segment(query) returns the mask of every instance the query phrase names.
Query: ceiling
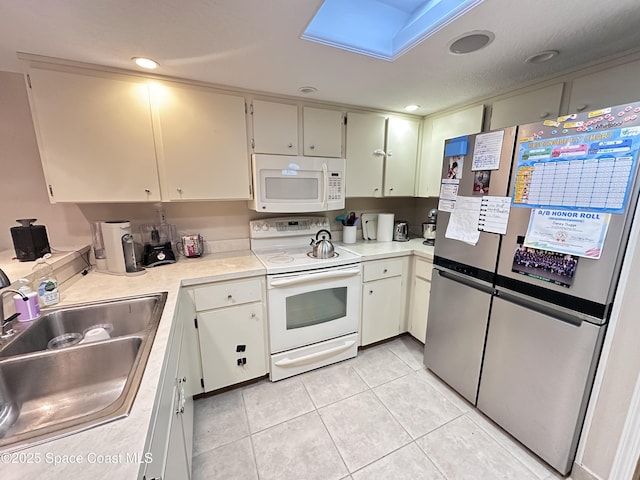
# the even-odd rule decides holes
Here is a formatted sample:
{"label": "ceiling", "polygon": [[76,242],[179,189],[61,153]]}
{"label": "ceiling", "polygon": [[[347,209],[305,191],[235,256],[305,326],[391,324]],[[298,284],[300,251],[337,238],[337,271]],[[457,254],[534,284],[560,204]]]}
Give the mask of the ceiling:
{"label": "ceiling", "polygon": [[[15,54],[21,52],[137,70],[130,60],[132,56],[148,56],[160,62],[159,74],[284,95],[303,96],[298,90],[301,86],[314,86],[318,91],[307,98],[400,112],[405,105],[415,103],[423,107],[415,113],[424,115],[502,91],[640,47],[640,11],[637,0],[620,0],[609,2],[598,0],[537,0],[533,2],[516,2],[512,0],[486,0],[466,15],[446,27],[394,61],[390,62],[299,39],[322,0],[0,0],[0,71],[20,72],[25,69]],[[447,46],[464,32],[489,29],[496,38],[488,47],[468,55],[452,55]],[[529,56],[548,49],[560,50],[560,55],[546,63],[534,65],[523,61]],[[400,8],[412,4],[412,0],[380,0]]]}

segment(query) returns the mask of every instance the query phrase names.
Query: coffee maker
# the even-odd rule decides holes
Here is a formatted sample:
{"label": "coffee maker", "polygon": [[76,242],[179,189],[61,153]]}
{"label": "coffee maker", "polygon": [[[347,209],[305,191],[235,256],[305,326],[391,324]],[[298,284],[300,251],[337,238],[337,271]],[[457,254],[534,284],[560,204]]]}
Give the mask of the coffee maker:
{"label": "coffee maker", "polygon": [[428,212],[427,217],[427,221],[422,224],[423,236],[424,240],[423,244],[433,246],[435,245],[436,233],[436,227],[438,210],[435,207]]}
{"label": "coffee maker", "polygon": [[173,247],[176,235],[176,230],[174,225],[164,223],[159,225],[150,224],[142,225],[140,229],[142,240],[144,245],[143,250],[142,262],[145,267],[153,267],[177,262],[176,257]]}

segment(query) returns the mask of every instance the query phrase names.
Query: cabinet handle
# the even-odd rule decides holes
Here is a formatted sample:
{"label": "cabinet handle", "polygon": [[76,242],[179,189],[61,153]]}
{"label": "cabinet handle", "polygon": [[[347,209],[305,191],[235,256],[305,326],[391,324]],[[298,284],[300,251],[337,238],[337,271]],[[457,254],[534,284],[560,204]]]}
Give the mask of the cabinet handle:
{"label": "cabinet handle", "polygon": [[293,144],[292,143],[288,143],[287,147],[289,148],[293,148]]}
{"label": "cabinet handle", "polygon": [[145,193],[150,194],[151,192],[151,190],[149,189],[144,189]]}
{"label": "cabinet handle", "polygon": [[389,270],[385,268],[384,270],[383,268],[383,272],[385,275],[388,271]]}
{"label": "cabinet handle", "polygon": [[369,290],[369,295],[373,294],[373,290]]}
{"label": "cabinet handle", "polygon": [[385,151],[381,149],[377,149],[373,151],[373,154],[377,156],[383,156],[385,155]]}
{"label": "cabinet handle", "polygon": [[308,147],[312,150],[315,149],[315,145],[310,145],[310,147]]}
{"label": "cabinet handle", "polygon": [[176,189],[178,193],[182,194],[183,193],[183,189],[179,187],[176,188]]}
{"label": "cabinet handle", "polygon": [[586,104],[583,104],[576,106],[576,111],[580,112],[586,109],[587,109],[588,105]]}
{"label": "cabinet handle", "polygon": [[227,297],[228,300],[231,300],[232,298],[232,294],[228,294]]}
{"label": "cabinet handle", "polygon": [[541,112],[539,116],[540,119],[543,119],[548,117],[549,116],[549,112]]}
{"label": "cabinet handle", "polygon": [[391,152],[390,150],[386,153],[387,157],[391,157],[392,155],[392,150]]}
{"label": "cabinet handle", "polygon": [[391,187],[389,190],[389,192],[392,192],[394,189]]}
{"label": "cabinet handle", "polygon": [[251,314],[251,318],[254,319],[256,318],[256,313],[254,312],[252,313]]}

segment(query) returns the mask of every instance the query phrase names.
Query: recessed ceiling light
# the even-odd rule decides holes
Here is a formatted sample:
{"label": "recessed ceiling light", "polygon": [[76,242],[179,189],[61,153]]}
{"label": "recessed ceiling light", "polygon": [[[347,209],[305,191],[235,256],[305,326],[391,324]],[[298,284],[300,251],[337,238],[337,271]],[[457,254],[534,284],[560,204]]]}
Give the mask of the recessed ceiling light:
{"label": "recessed ceiling light", "polygon": [[159,65],[157,62],[151,59],[143,57],[133,57],[132,60],[140,67],[148,69],[154,69],[158,67]]}
{"label": "recessed ceiling light", "polygon": [[317,92],[317,88],[310,86],[303,86],[298,89],[298,91],[304,94],[312,94]]}
{"label": "recessed ceiling light", "polygon": [[449,51],[454,54],[459,54],[459,55],[471,53],[479,50],[487,46],[495,39],[495,35],[489,31],[472,31],[464,34],[451,42],[449,46]]}
{"label": "recessed ceiling light", "polygon": [[524,61],[527,63],[531,63],[535,64],[542,63],[546,62],[559,55],[559,51],[555,50],[549,50],[540,52],[529,57]]}
{"label": "recessed ceiling light", "polygon": [[421,106],[416,104],[412,104],[404,107],[404,110],[410,112],[412,112],[418,110],[420,107]]}

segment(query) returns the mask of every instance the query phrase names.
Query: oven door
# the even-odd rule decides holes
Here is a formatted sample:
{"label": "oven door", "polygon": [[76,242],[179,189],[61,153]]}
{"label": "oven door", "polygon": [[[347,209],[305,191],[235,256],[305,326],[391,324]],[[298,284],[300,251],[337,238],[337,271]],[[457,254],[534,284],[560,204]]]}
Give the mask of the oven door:
{"label": "oven door", "polygon": [[360,264],[318,270],[268,276],[268,305],[270,340],[272,354],[357,332],[359,323],[360,312],[361,268]]}

